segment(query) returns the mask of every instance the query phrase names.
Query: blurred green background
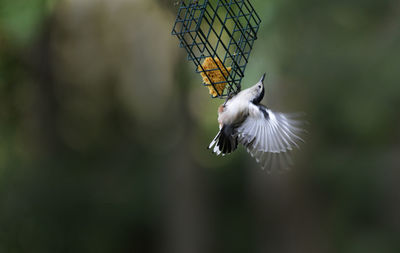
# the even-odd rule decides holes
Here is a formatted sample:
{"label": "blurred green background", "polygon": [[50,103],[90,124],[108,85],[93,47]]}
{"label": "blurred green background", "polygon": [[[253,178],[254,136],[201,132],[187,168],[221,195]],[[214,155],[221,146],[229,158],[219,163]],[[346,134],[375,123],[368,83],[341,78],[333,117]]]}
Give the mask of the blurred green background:
{"label": "blurred green background", "polygon": [[256,82],[262,73],[268,73],[264,103],[278,111],[305,111],[309,122],[307,142],[295,156],[295,167],[288,173],[267,174],[241,149],[228,157],[218,159],[205,148],[217,132],[216,111],[221,100],[211,100],[192,64],[187,62],[184,50],[178,47],[178,41],[170,34],[175,17],[175,1],[157,0],[0,0],[0,252],[140,252],[202,253],[207,252],[361,252],[400,252],[400,18],[400,2],[396,0],[308,0],[296,1],[282,0],[252,1],[262,20],[260,31],[242,85],[248,87]]}

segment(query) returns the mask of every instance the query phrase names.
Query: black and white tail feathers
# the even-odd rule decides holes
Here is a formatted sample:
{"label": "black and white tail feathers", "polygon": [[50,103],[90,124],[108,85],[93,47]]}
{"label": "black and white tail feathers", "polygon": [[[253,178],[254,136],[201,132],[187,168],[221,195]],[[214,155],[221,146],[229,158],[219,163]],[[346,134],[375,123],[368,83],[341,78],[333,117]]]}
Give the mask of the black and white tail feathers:
{"label": "black and white tail feathers", "polygon": [[237,133],[236,135],[234,132],[234,127],[230,126],[226,126],[224,125],[213,140],[212,141],[209,146],[208,149],[212,149],[213,147],[213,153],[215,153],[218,155],[222,154],[223,156],[232,152],[237,149],[238,143]]}

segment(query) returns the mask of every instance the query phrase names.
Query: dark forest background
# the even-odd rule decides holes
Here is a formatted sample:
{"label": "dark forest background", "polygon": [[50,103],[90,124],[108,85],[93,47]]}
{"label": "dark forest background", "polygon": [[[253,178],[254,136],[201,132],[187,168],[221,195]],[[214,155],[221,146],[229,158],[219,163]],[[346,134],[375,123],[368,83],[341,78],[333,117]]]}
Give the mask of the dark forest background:
{"label": "dark forest background", "polygon": [[178,41],[170,34],[175,17],[175,1],[125,0],[52,0],[0,0],[0,252],[14,253],[25,252],[147,252],[195,253],[214,252],[352,252],[400,252],[400,18],[400,2],[395,0],[310,0],[294,1],[284,0],[252,1],[262,20],[260,31],[242,85],[248,87],[256,82],[264,71],[268,73],[264,103],[278,112],[304,111],[309,122],[307,142],[295,156],[295,165],[290,172],[269,174],[262,170],[243,149],[225,158],[217,158],[205,148],[217,132],[216,111],[221,100],[211,100],[192,64],[187,62],[184,50],[178,47]]}

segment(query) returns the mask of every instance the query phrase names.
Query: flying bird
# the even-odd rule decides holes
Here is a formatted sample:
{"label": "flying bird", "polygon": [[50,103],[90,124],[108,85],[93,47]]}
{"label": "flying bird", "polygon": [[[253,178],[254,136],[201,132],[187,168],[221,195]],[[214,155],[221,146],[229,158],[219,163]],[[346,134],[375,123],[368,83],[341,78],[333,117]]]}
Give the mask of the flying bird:
{"label": "flying bird", "polygon": [[225,103],[218,108],[218,121],[220,130],[210,144],[208,148],[213,150],[214,154],[223,156],[236,150],[240,142],[262,167],[270,171],[275,168],[282,169],[287,169],[292,165],[292,161],[289,152],[295,148],[299,148],[299,143],[305,141],[299,136],[306,131],[302,128],[304,121],[299,119],[300,113],[289,114],[274,112],[261,103],[265,92],[264,85],[265,73],[257,84],[247,89],[243,90],[227,100]]}

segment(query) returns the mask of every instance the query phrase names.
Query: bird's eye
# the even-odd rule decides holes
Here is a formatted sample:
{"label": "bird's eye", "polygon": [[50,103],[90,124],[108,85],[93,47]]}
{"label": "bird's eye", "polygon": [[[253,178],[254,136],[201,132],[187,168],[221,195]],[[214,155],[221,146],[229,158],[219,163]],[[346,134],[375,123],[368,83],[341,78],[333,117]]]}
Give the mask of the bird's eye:
{"label": "bird's eye", "polygon": [[258,88],[261,88],[261,85],[259,85]]}

